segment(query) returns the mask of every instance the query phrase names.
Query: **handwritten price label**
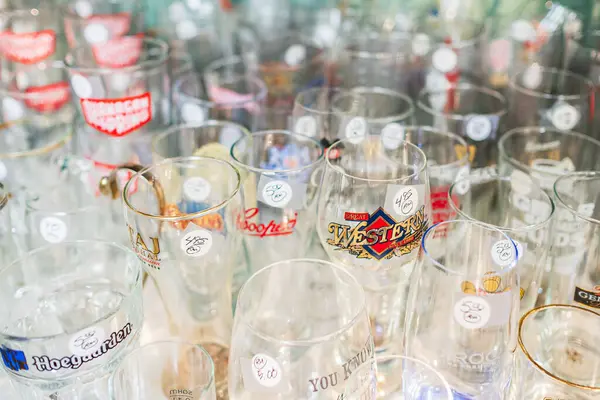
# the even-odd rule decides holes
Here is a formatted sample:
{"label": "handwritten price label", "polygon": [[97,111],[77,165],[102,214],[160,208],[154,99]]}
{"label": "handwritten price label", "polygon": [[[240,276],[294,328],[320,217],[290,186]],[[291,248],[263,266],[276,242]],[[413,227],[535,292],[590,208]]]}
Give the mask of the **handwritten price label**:
{"label": "handwritten price label", "polygon": [[515,248],[513,244],[510,240],[500,240],[493,245],[491,249],[491,256],[493,260],[497,265],[502,267],[510,265],[515,259]]}
{"label": "handwritten price label", "polygon": [[63,241],[67,236],[67,228],[66,224],[62,220],[55,217],[46,217],[41,220],[39,228],[42,236],[47,242],[52,243],[59,243]]}
{"label": "handwritten price label", "polygon": [[106,335],[104,329],[100,327],[90,327],[80,331],[72,336],[69,342],[69,348],[73,355],[84,356],[91,354],[101,346],[106,339]]}
{"label": "handwritten price label", "polygon": [[269,183],[265,185],[262,191],[262,197],[264,202],[269,205],[273,207],[283,208],[289,203],[292,198],[293,192],[291,187],[288,183],[284,181],[280,181],[276,180]]}
{"label": "handwritten price label", "polygon": [[211,192],[211,186],[209,182],[205,179],[201,177],[191,177],[186,180],[183,186],[183,191],[186,198],[192,201],[201,202],[207,199]]}
{"label": "handwritten price label", "polygon": [[282,380],[282,371],[280,365],[272,357],[262,354],[257,354],[252,359],[252,372],[254,377],[262,386],[273,387],[277,385]]}
{"label": "handwritten price label", "polygon": [[416,189],[412,187],[404,187],[397,192],[394,201],[394,211],[399,215],[403,217],[407,217],[412,215],[416,212],[419,205],[419,197],[418,193]]}
{"label": "handwritten price label", "polygon": [[181,239],[180,244],[181,248],[187,256],[194,257],[199,257],[204,255],[208,253],[212,246],[213,242],[212,234],[207,230],[201,228],[188,233]]}
{"label": "handwritten price label", "polygon": [[455,304],[454,311],[455,320],[463,327],[469,329],[477,329],[485,327],[491,316],[491,307],[484,298],[475,296],[468,296],[461,299]]}

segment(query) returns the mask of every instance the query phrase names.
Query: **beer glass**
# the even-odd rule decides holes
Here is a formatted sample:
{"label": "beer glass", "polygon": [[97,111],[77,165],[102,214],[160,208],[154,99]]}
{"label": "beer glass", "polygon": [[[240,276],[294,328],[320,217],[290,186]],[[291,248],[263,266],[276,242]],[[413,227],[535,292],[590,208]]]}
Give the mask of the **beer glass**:
{"label": "beer glass", "polygon": [[0,350],[4,368],[23,399],[55,398],[60,399],[107,399],[107,378],[123,355],[137,343],[143,320],[141,266],[134,253],[116,244],[92,241],[76,241],[50,245],[30,252],[1,270],[1,291],[3,299],[0,314],[3,327],[0,334]]}
{"label": "beer glass", "polygon": [[243,286],[238,299],[232,338],[229,369],[229,398],[233,400],[248,399],[342,399],[344,383],[362,364],[372,362],[374,355],[373,340],[365,307],[364,292],[354,277],[342,268],[326,261],[306,259],[296,259],[274,263],[256,272]]}
{"label": "beer glass", "polygon": [[600,189],[600,174],[596,172],[575,172],[564,175],[557,179],[554,185],[554,190],[558,212],[569,217],[569,222],[562,222],[561,230],[570,232],[567,238],[560,234],[553,243],[553,249],[560,261],[554,264],[554,272],[549,283],[549,298],[553,301],[563,304],[574,304],[581,307],[590,307],[597,312],[600,307],[600,280],[597,274],[597,264],[599,253],[600,238],[599,233],[600,223],[596,206]]}
{"label": "beer glass", "polygon": [[600,385],[597,371],[600,367],[600,357],[596,349],[597,338],[600,327],[600,315],[588,309],[567,305],[548,305],[533,309],[524,315],[519,323],[518,330],[519,347],[516,359],[516,366],[511,389],[511,400],[531,398],[540,399],[600,399]]}
{"label": "beer glass", "polygon": [[110,379],[110,400],[146,399],[189,400],[216,400],[215,385],[215,373],[213,361],[205,349],[197,345],[174,341],[150,343],[134,350],[125,357],[116,369]]}
{"label": "beer glass", "polygon": [[[413,311],[407,315],[405,338],[406,355],[422,360],[436,367],[438,371],[448,382],[456,398],[481,399],[503,399],[510,383],[516,339],[516,327],[519,314],[519,277],[517,269],[517,246],[506,234],[489,225],[469,220],[455,220],[440,223],[429,228],[423,237],[418,263],[411,277],[407,309]],[[436,234],[441,228],[443,235]]]}

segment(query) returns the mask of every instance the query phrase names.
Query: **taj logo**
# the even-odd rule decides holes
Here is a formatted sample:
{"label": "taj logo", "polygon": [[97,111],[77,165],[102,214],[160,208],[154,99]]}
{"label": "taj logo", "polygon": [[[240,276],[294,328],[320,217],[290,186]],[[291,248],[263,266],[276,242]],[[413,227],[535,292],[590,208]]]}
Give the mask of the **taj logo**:
{"label": "taj logo", "polygon": [[133,36],[126,36],[113,38],[105,42],[92,45],[92,53],[97,64],[102,67],[113,68],[122,68],[136,64],[140,57],[142,50],[142,45],[143,39],[142,35],[137,35]]}
{"label": "taj logo", "polygon": [[62,108],[70,99],[70,90],[68,82],[58,82],[51,84],[42,86],[28,87],[25,91],[26,96],[25,101],[26,106],[41,113],[53,112]]}
{"label": "taj logo", "polygon": [[251,208],[246,210],[245,211],[244,219],[240,216],[238,217],[237,224],[238,228],[243,231],[246,235],[260,238],[278,236],[284,236],[291,235],[294,231],[295,226],[297,222],[297,212],[292,216],[285,214],[280,223],[273,220],[266,223],[260,223],[257,221],[259,214],[259,208]]}
{"label": "taj logo", "polygon": [[52,30],[43,30],[43,31],[23,33],[5,32],[0,36],[2,43],[1,48],[2,52],[7,59],[14,62],[24,64],[35,64],[48,58],[55,52],[56,46],[56,33]]}
{"label": "taj logo", "polygon": [[161,263],[160,254],[161,251],[160,244],[158,237],[150,237],[152,248],[149,248],[146,244],[143,238],[139,232],[135,232],[131,226],[127,225],[131,244],[134,251],[145,264],[154,269],[160,269],[160,261]]}
{"label": "taj logo", "polygon": [[140,95],[118,99],[80,99],[82,113],[87,124],[101,132],[111,136],[120,137],[124,136],[147,124],[152,119],[151,100],[150,93],[144,93]]}
{"label": "taj logo", "polygon": [[415,214],[402,221],[398,222],[381,207],[371,214],[365,213],[346,213],[346,219],[359,222],[354,226],[332,222],[328,226],[328,232],[334,236],[327,240],[328,244],[347,251],[361,259],[373,259],[380,260],[408,254],[419,247],[421,237],[427,226],[424,214],[424,207],[420,208]]}

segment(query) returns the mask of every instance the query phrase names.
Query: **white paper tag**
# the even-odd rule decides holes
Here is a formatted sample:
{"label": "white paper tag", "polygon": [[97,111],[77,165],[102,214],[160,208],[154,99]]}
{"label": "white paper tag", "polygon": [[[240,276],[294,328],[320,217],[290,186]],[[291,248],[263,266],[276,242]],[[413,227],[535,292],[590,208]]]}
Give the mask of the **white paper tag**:
{"label": "white paper tag", "polygon": [[317,132],[317,122],[315,118],[311,116],[306,115],[299,118],[295,123],[294,128],[297,133],[303,134],[310,137],[314,137]]}
{"label": "white paper tag", "polygon": [[289,47],[284,56],[284,59],[287,64],[291,66],[296,66],[302,63],[306,57],[307,51],[305,46],[300,44],[296,44]]}
{"label": "white paper tag", "polygon": [[108,29],[103,25],[99,23],[91,23],[85,27],[84,32],[84,37],[87,42],[91,44],[95,44],[105,42],[110,39],[110,35]]}
{"label": "white paper tag", "polygon": [[93,11],[93,7],[88,1],[82,0],[80,0],[75,3],[75,10],[78,15],[83,18],[86,18],[92,15]]}
{"label": "white paper tag", "polygon": [[580,119],[580,113],[575,107],[567,103],[561,102],[556,104],[552,109],[551,114],[551,119],[554,126],[558,129],[563,131],[567,131],[572,129],[576,126]]}
{"label": "white paper tag", "polygon": [[594,203],[583,203],[585,204],[580,204],[577,209],[578,214],[587,218],[592,217],[594,211],[595,205]]}
{"label": "white paper tag", "polygon": [[0,181],[4,180],[7,177],[8,173],[7,167],[5,165],[1,160],[0,162]]}
{"label": "white paper tag", "polygon": [[485,327],[490,319],[491,315],[491,307],[484,297],[476,296],[467,296],[460,299],[454,306],[454,316],[456,321],[463,327],[469,329],[479,329]]}
{"label": "white paper tag", "polygon": [[268,183],[263,187],[262,192],[262,198],[265,203],[273,207],[282,208],[284,207],[292,200],[293,194],[292,188],[287,182],[279,180],[275,180]]}
{"label": "white paper tag", "polygon": [[211,186],[209,182],[205,179],[201,177],[191,177],[186,180],[183,185],[183,193],[187,199],[196,202],[201,202],[205,200],[210,195],[211,191]]}
{"label": "white paper tag", "polygon": [[455,190],[459,195],[463,195],[467,193],[470,188],[470,182],[469,178],[470,174],[470,169],[468,165],[466,165],[461,167],[457,173],[455,180]]}
{"label": "white paper tag", "polygon": [[404,128],[401,124],[397,123],[389,123],[382,129],[381,134],[381,139],[382,143],[386,149],[393,150],[397,149],[405,138],[405,133]]}
{"label": "white paper tag", "polygon": [[40,222],[39,228],[42,236],[47,242],[52,243],[59,243],[63,241],[67,236],[67,226],[64,221],[55,217],[44,217]]}
{"label": "white paper tag", "polygon": [[283,373],[282,369],[276,360],[265,354],[256,354],[252,359],[252,372],[255,379],[260,385],[271,388],[279,384],[282,378]]}
{"label": "white paper tag", "polygon": [[393,207],[396,214],[403,218],[413,215],[417,210],[419,206],[419,195],[415,187],[410,186],[406,186],[397,191],[397,193],[395,194]]}
{"label": "white paper tag", "polygon": [[205,118],[205,113],[203,109],[199,105],[192,103],[184,103],[181,108],[181,116],[184,122],[191,123],[200,123],[204,122]]}
{"label": "white paper tag", "polygon": [[465,130],[468,137],[475,141],[482,141],[488,138],[493,131],[494,128],[494,124],[488,116],[482,115],[468,115],[466,118],[466,123]]}
{"label": "white paper tag", "polygon": [[531,41],[535,39],[537,35],[536,30],[530,22],[526,20],[517,20],[512,23],[510,31],[511,31],[511,37],[515,40],[519,42],[524,42]]}
{"label": "white paper tag", "polygon": [[197,36],[198,32],[198,27],[194,21],[187,19],[181,21],[177,21],[175,28],[176,33],[177,37],[181,40],[189,40]]}
{"label": "white paper tag", "polygon": [[414,36],[412,43],[412,52],[418,56],[424,56],[430,51],[431,47],[431,43],[430,39],[428,35],[421,33],[419,33]]}
{"label": "white paper tag", "polygon": [[542,83],[542,71],[541,67],[537,64],[532,64],[523,74],[522,79],[522,83],[524,87],[534,90]]}
{"label": "white paper tag", "polygon": [[3,117],[6,122],[15,121],[21,119],[25,114],[24,108],[22,104],[17,100],[9,97],[5,97],[2,101]]}
{"label": "white paper tag", "polygon": [[514,262],[515,258],[515,249],[513,243],[509,240],[502,240],[495,242],[491,249],[491,256],[494,263],[501,267],[507,266]]}
{"label": "white paper tag", "polygon": [[204,255],[208,253],[212,246],[213,242],[212,234],[208,230],[201,228],[196,229],[196,230],[189,232],[182,237],[180,244],[181,249],[185,252],[185,254],[191,257],[199,257]]}
{"label": "white paper tag", "polygon": [[73,355],[83,357],[91,354],[98,349],[99,349],[106,339],[106,334],[103,328],[99,327],[90,327],[82,330],[71,336],[69,340],[69,349]]}
{"label": "white paper tag", "polygon": [[453,71],[456,67],[458,62],[458,58],[456,53],[451,49],[447,47],[441,47],[435,51],[432,57],[432,63],[434,67],[441,72],[446,73]]}
{"label": "white paper tag", "polygon": [[367,132],[367,122],[364,118],[360,117],[353,117],[348,123],[345,129],[345,135],[351,143],[356,144],[360,143],[365,137]]}
{"label": "white paper tag", "polygon": [[226,126],[221,130],[220,140],[219,140],[222,145],[226,147],[228,152],[235,142],[241,138],[243,134],[239,128],[232,126]]}
{"label": "white paper tag", "polygon": [[70,79],[71,86],[76,95],[80,98],[89,98],[92,96],[93,92],[92,84],[84,76],[80,75],[73,75]]}

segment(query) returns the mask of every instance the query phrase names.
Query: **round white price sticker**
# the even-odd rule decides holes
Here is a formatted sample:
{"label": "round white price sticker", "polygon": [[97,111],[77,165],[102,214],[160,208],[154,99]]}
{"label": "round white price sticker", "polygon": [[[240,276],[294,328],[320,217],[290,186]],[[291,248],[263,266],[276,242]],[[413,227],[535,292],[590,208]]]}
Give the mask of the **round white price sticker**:
{"label": "round white price sticker", "polygon": [[551,118],[553,124],[557,129],[566,131],[574,128],[578,123],[580,118],[580,114],[578,110],[573,106],[567,103],[562,103],[556,105],[553,109]]}
{"label": "round white price sticker", "polygon": [[262,197],[265,203],[273,207],[283,208],[289,203],[292,198],[293,192],[291,186],[287,182],[283,181],[276,180],[268,183],[263,187],[262,193]]}
{"label": "round white price sticker", "polygon": [[531,89],[536,89],[542,82],[542,71],[541,67],[537,64],[532,64],[524,73],[522,79],[522,83],[526,88]]}
{"label": "round white price sticker", "polygon": [[519,42],[524,42],[533,40],[537,35],[536,31],[532,24],[528,21],[524,20],[518,20],[513,22],[510,29],[512,38]]}
{"label": "round white price sticker", "polygon": [[3,116],[4,120],[8,122],[18,120],[22,118],[25,113],[23,106],[19,101],[13,98],[7,97],[2,100]]}
{"label": "round white price sticker", "polygon": [[466,133],[468,137],[475,141],[483,141],[489,137],[493,129],[493,125],[491,120],[487,116],[479,115],[471,115],[467,116],[466,127]]}
{"label": "round white price sticker", "polygon": [[302,134],[306,135],[310,137],[314,137],[317,132],[317,121],[311,116],[301,116],[296,122],[294,126],[296,132]]}
{"label": "round white price sticker", "polygon": [[493,245],[491,249],[491,255],[493,262],[499,266],[504,267],[509,265],[514,262],[515,258],[515,248],[513,244],[510,240],[500,240]]}
{"label": "round white price sticker", "polygon": [[469,178],[470,174],[470,170],[469,166],[465,165],[465,166],[460,167],[457,173],[455,180],[455,190],[459,195],[463,195],[467,193],[470,188],[470,180]]}
{"label": "round white price sticker", "polygon": [[73,355],[83,357],[91,354],[99,348],[103,344],[106,339],[106,335],[104,329],[100,327],[89,327],[78,332],[72,336],[69,341],[69,349]]}
{"label": "round white price sticker", "polygon": [[191,177],[186,180],[183,185],[183,192],[186,198],[191,201],[200,202],[204,201],[210,195],[211,191],[211,186],[209,182],[205,179],[201,177]]}
{"label": "round white price sticker", "polygon": [[188,40],[194,38],[198,33],[198,27],[194,21],[187,19],[182,20],[184,21],[178,21],[175,28],[177,36],[180,40]]}
{"label": "round white price sticker", "polygon": [[404,127],[398,123],[389,123],[382,129],[381,136],[381,140],[385,148],[392,150],[394,150],[398,148],[404,139],[405,137]]}
{"label": "round white price sticker", "polygon": [[305,46],[298,44],[289,47],[284,56],[284,59],[287,64],[291,66],[296,66],[303,62],[306,56],[306,50]]}
{"label": "round white price sticker", "polygon": [[70,78],[71,86],[76,95],[80,98],[88,98],[92,96],[93,91],[92,84],[84,76],[80,75],[75,75]]}
{"label": "round white price sticker", "polygon": [[430,40],[428,35],[421,33],[417,33],[412,42],[412,47],[413,53],[419,56],[425,55],[429,52],[431,47]]}
{"label": "round white price sticker", "polygon": [[402,217],[407,217],[413,215],[416,211],[419,205],[419,197],[418,193],[416,189],[410,186],[407,186],[400,189],[396,194],[394,198],[394,202],[393,206],[396,213]]}
{"label": "round white price sticker", "polygon": [[280,366],[276,360],[267,355],[261,354],[256,354],[252,359],[251,364],[253,376],[262,386],[269,387],[274,387],[281,381],[283,372]]}
{"label": "round white price sticker", "polygon": [[0,162],[0,181],[4,180],[7,176],[8,174],[8,170],[4,163],[1,160]]}
{"label": "round white price sticker", "polygon": [[109,32],[107,28],[103,24],[97,23],[91,23],[85,27],[84,32],[84,37],[89,44],[95,44],[105,42],[109,39]]}
{"label": "round white price sticker", "polygon": [[458,63],[458,58],[456,53],[451,49],[447,47],[441,47],[435,51],[432,57],[432,63],[435,68],[443,73],[447,73],[455,69]]}
{"label": "round white price sticker", "polygon": [[213,242],[212,234],[208,230],[201,228],[199,228],[184,235],[180,243],[181,248],[187,256],[194,257],[199,257],[204,255],[208,253],[212,246]]}
{"label": "round white price sticker", "polygon": [[[228,149],[230,149],[234,143],[242,137],[242,131],[238,127],[232,126],[226,126],[222,129],[220,139],[220,143]],[[229,152],[229,150],[226,151]]]}
{"label": "round white price sticker", "polygon": [[468,329],[479,329],[485,327],[491,316],[491,309],[490,305],[483,297],[475,296],[467,296],[460,299],[454,306],[454,316],[459,325]]}
{"label": "round white price sticker", "polygon": [[40,222],[39,229],[42,236],[47,242],[52,243],[59,243],[63,241],[67,236],[67,226],[64,221],[58,218],[54,217],[44,217]]}
{"label": "round white price sticker", "polygon": [[205,118],[205,113],[203,109],[199,105],[192,103],[184,103],[181,108],[181,116],[184,122],[192,123],[200,123],[204,122]]}
{"label": "round white price sticker", "polygon": [[351,143],[356,144],[361,142],[365,138],[367,130],[367,123],[365,119],[361,117],[353,117],[348,123],[345,129],[345,134]]}
{"label": "round white price sticker", "polygon": [[80,0],[75,3],[75,10],[78,15],[83,18],[86,18],[92,15],[93,11],[93,6],[89,2],[84,0]]}

